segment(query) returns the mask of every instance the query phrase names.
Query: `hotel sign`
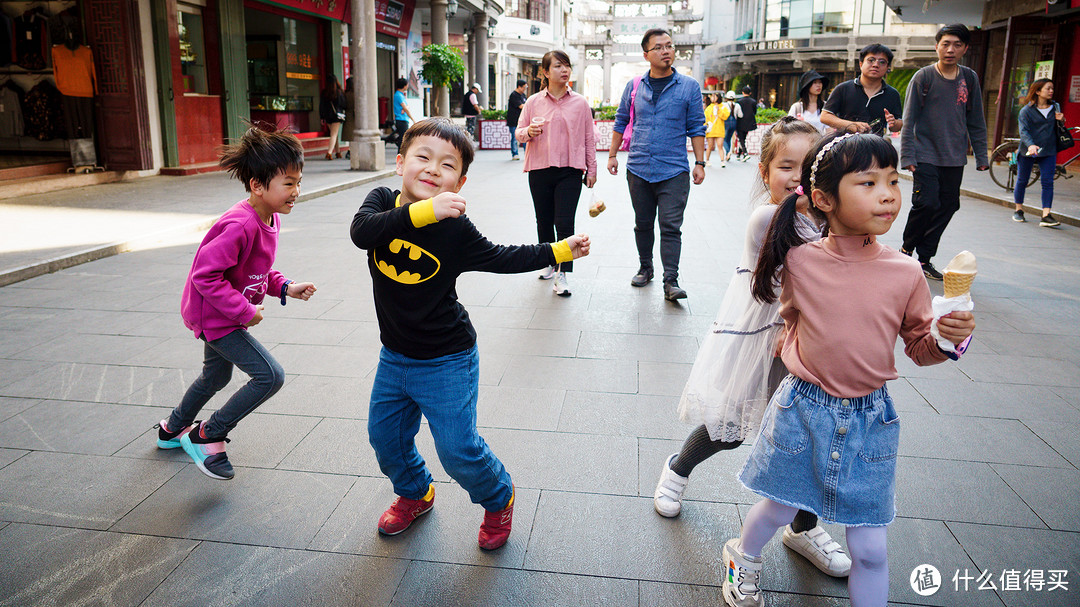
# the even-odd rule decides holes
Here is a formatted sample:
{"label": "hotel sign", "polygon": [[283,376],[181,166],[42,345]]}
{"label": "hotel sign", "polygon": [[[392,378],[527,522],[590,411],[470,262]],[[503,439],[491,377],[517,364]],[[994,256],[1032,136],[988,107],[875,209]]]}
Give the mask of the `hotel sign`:
{"label": "hotel sign", "polygon": [[799,48],[809,47],[810,39],[782,39],[778,40],[769,40],[748,42],[740,45],[736,50],[745,52],[762,51],[785,50],[793,50]]}

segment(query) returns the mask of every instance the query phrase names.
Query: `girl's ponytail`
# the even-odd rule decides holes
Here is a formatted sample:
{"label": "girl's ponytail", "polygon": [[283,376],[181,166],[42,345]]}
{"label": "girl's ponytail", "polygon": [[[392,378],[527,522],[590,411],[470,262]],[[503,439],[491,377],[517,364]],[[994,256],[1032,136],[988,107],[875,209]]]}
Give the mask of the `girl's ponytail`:
{"label": "girl's ponytail", "polygon": [[784,264],[788,251],[807,242],[799,233],[796,226],[797,203],[800,193],[792,193],[781,202],[768,227],[751,283],[752,294],[756,300],[769,305],[777,300],[776,287],[778,283],[778,271]]}

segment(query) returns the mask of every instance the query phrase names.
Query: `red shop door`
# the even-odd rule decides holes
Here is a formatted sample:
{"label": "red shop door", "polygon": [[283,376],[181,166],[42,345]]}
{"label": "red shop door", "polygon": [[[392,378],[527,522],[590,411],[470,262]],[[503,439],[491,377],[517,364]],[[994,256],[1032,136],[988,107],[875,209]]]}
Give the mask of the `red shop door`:
{"label": "red shop door", "polygon": [[99,87],[96,103],[96,138],[100,164],[111,170],[143,170],[152,168],[149,123],[137,4],[137,0],[86,0],[84,7],[88,42],[94,53]]}
{"label": "red shop door", "polygon": [[176,117],[178,164],[182,166],[217,161],[219,146],[226,142],[222,109],[222,75],[220,51],[215,41],[220,39],[216,0],[208,0],[203,7],[169,0],[168,5],[169,38],[174,106]]}

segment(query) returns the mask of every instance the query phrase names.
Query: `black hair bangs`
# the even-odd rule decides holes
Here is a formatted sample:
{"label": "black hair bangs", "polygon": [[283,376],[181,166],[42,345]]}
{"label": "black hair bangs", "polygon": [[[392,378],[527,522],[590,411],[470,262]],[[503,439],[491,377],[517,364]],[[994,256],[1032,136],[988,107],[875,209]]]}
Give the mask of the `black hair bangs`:
{"label": "black hair bangs", "polygon": [[876,168],[897,168],[899,164],[899,156],[893,143],[884,137],[868,134],[859,134],[840,142],[830,154],[833,165],[832,173],[836,175],[842,175],[861,172]]}

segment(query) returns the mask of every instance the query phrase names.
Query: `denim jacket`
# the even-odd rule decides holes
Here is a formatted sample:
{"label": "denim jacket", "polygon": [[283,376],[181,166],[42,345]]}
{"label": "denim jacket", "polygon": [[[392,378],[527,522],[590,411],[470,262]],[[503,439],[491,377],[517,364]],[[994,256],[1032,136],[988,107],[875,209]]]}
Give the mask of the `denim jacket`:
{"label": "denim jacket", "polygon": [[[643,77],[637,91],[634,103],[634,122],[626,169],[648,182],[655,183],[669,179],[690,170],[686,148],[686,137],[704,137],[706,132],[704,113],[700,88],[696,80],[675,71],[671,82],[654,98],[647,72]],[[623,133],[629,121],[630,98],[633,85],[632,81],[627,84],[622,96],[616,116],[614,131]]]}

